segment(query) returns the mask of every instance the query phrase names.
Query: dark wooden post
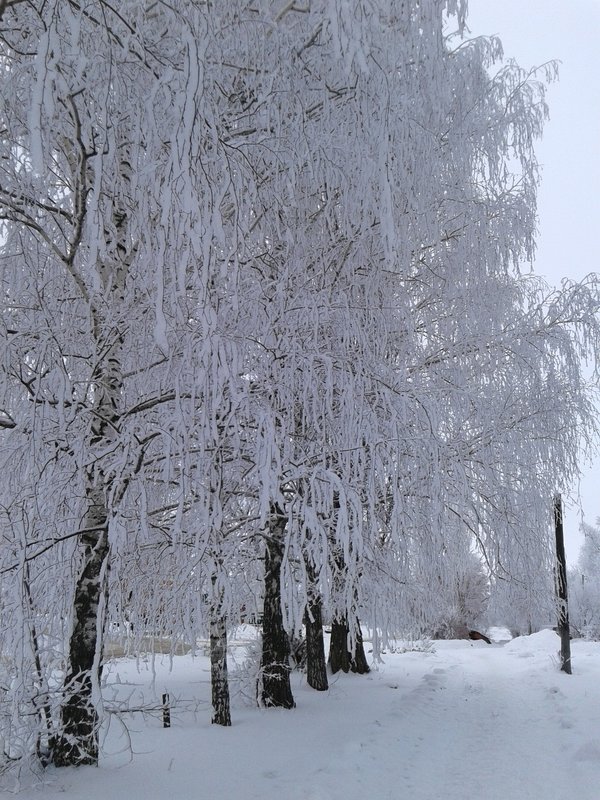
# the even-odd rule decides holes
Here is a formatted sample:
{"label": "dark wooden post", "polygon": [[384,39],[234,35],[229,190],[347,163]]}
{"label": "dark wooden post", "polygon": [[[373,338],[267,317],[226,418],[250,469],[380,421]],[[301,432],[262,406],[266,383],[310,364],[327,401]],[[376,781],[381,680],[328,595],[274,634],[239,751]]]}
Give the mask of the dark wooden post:
{"label": "dark wooden post", "polygon": [[557,494],[554,498],[554,516],[556,540],[556,558],[557,562],[556,575],[556,589],[559,607],[558,630],[561,640],[561,670],[568,674],[572,673],[571,663],[570,630],[568,608],[568,597],[566,563],[563,529],[563,516],[561,495]]}
{"label": "dark wooden post", "polygon": [[170,728],[171,724],[170,711],[170,698],[168,693],[163,693],[162,697],[163,715],[163,728]]}

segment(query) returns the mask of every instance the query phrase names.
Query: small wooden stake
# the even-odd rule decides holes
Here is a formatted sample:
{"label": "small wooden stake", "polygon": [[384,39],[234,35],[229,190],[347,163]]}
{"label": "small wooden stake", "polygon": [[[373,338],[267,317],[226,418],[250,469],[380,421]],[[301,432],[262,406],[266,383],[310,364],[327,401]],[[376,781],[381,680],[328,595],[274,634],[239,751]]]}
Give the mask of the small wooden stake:
{"label": "small wooden stake", "polygon": [[170,716],[169,694],[165,692],[162,696],[163,712],[163,728],[170,728],[171,725]]}
{"label": "small wooden stake", "polygon": [[572,674],[571,662],[570,631],[568,608],[568,598],[566,561],[564,543],[562,503],[560,493],[554,496],[554,516],[556,540],[556,557],[557,561],[556,578],[556,591],[559,604],[558,632],[561,638],[561,670],[568,674]]}

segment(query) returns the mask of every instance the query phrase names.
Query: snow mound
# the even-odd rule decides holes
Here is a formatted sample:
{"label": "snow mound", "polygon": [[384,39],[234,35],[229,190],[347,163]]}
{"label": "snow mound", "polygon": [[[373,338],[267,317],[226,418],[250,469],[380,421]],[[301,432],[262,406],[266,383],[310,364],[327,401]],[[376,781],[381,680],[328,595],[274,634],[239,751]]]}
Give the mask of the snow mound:
{"label": "snow mound", "polygon": [[512,635],[508,627],[500,626],[493,626],[488,628],[486,632],[489,638],[494,642],[506,642],[512,640]]}
{"label": "snow mound", "polygon": [[557,633],[552,630],[543,630],[536,633],[526,636],[517,637],[504,646],[504,652],[513,653],[521,657],[531,657],[537,654],[550,655],[555,655],[560,648],[560,638]]}

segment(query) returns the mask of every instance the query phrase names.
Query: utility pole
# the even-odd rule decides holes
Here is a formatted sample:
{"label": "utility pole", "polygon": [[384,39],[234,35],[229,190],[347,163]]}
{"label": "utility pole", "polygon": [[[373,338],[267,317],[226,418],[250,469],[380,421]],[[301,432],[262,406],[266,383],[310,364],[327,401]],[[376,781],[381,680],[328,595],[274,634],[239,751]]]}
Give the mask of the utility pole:
{"label": "utility pole", "polygon": [[566,564],[564,543],[562,501],[560,493],[554,496],[554,517],[556,540],[556,590],[559,610],[558,625],[558,630],[561,640],[561,670],[570,675],[572,673],[571,664],[570,632],[568,608],[568,598]]}

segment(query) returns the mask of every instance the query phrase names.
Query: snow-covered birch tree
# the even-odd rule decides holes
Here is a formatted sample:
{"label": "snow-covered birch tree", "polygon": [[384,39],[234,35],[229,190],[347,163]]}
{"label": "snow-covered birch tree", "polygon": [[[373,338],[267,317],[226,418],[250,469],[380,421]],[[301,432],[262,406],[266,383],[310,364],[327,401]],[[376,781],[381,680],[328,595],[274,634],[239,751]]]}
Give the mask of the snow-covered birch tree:
{"label": "snow-covered birch tree", "polygon": [[[138,413],[152,407],[155,398],[140,405],[140,377],[151,380],[150,372],[161,360],[162,329],[160,313],[155,315],[152,265],[158,252],[151,234],[153,218],[144,218],[139,198],[156,192],[151,173],[166,147],[150,137],[157,112],[172,105],[162,98],[157,69],[165,69],[152,50],[153,37],[140,41],[138,25],[155,34],[154,18],[136,19],[137,4],[129,4],[130,20],[100,2],[87,8],[62,3],[15,5],[5,12],[1,59],[7,76],[2,97],[3,140],[1,197],[3,228],[3,304],[6,315],[3,387],[12,421],[7,449],[22,453],[15,484],[22,487],[5,504],[30,519],[30,529],[12,569],[53,547],[59,560],[65,557],[64,546],[74,548],[75,574],[67,570],[61,582],[72,603],[65,655],[67,665],[54,733],[44,743],[56,765],[97,762],[97,733],[100,674],[111,532],[118,530],[118,510],[132,480],[140,470],[145,449],[160,432],[145,430]],[[40,602],[47,615],[63,605],[62,595],[46,588]]]}

